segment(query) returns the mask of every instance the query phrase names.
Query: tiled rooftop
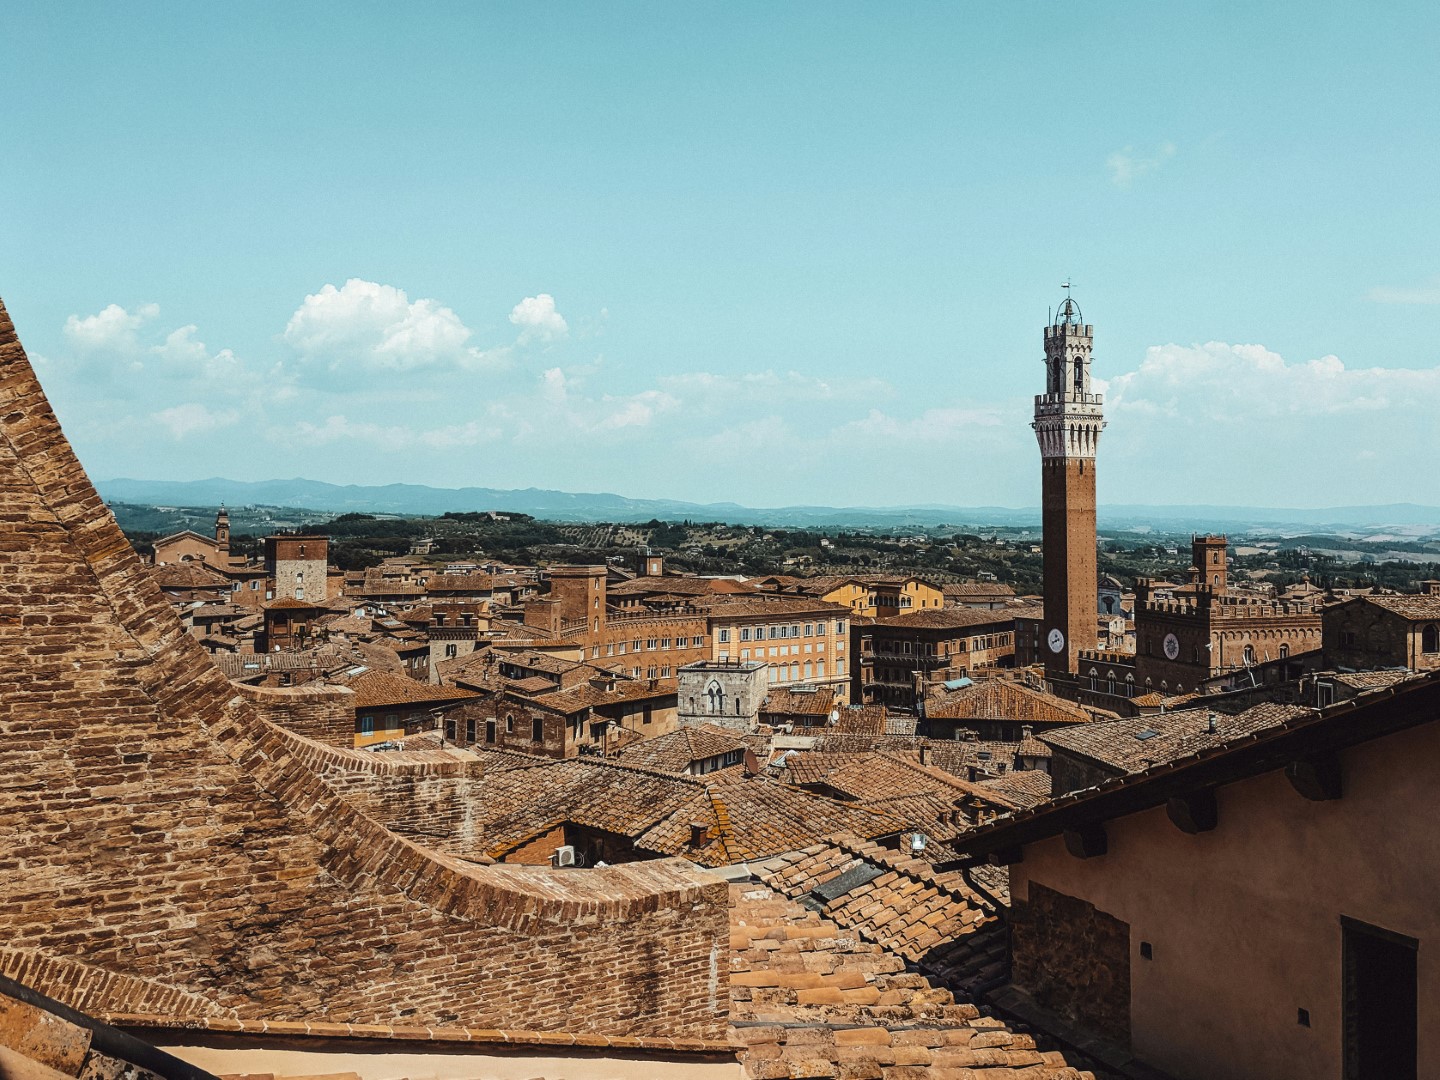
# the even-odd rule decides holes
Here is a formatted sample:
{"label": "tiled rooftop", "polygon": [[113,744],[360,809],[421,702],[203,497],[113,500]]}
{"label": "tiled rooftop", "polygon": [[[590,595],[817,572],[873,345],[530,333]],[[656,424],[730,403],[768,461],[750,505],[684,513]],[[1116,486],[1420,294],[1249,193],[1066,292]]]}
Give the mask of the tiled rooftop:
{"label": "tiled rooftop", "polygon": [[737,751],[744,751],[746,743],[731,729],[706,725],[698,727],[684,727],[668,734],[644,740],[625,749],[616,756],[622,763],[660,771],[679,774],[686,773],[693,763]]}
{"label": "tiled rooftop", "polygon": [[1440,620],[1440,594],[1405,594],[1401,595],[1378,595],[1361,597],[1363,601],[1411,620]]}
{"label": "tiled rooftop", "polygon": [[1313,711],[1300,706],[1265,703],[1231,716],[1203,708],[1157,713],[1052,730],[1037,737],[1057,750],[1067,751],[1126,772],[1138,771],[1166,761],[1175,760],[1208,748],[1221,746]]}
{"label": "tiled rooftop", "polygon": [[[839,1076],[856,1080],[996,1080],[1013,1075],[1039,1080],[1083,1080],[1091,1075],[1073,1068],[1060,1051],[1039,1049],[1033,1036],[1012,1029],[974,1004],[956,1000],[953,991],[910,969],[903,957],[868,938],[862,928],[873,923],[845,924],[854,900],[842,899],[835,912],[802,906],[774,882],[731,886],[731,1041],[739,1048],[746,1076],[758,1080]],[[946,916],[966,906],[947,892],[941,904],[923,916],[949,926]],[[888,872],[869,883],[870,895],[882,894],[911,879]],[[963,938],[989,937],[982,916]],[[825,862],[826,848],[818,848],[809,858]],[[985,967],[984,953],[975,953],[977,970]],[[831,869],[820,874],[829,882],[840,876]]]}
{"label": "tiled rooftop", "polygon": [[1076,705],[1049,693],[1010,679],[987,679],[927,701],[926,714],[933,719],[968,719],[1005,720],[1056,723],[1087,723],[1092,719],[1090,714]]}
{"label": "tiled rooftop", "polygon": [[347,682],[355,696],[354,705],[356,709],[401,705],[437,704],[476,698],[476,692],[457,687],[433,685],[404,676],[381,671],[370,671]]}

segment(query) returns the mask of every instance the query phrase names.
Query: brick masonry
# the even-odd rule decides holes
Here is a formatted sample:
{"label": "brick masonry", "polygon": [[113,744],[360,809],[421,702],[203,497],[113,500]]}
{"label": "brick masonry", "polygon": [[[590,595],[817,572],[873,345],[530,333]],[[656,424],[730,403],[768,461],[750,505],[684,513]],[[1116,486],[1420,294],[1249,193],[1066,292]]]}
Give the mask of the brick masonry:
{"label": "brick masonry", "polygon": [[1012,979],[1040,1004],[1124,1047],[1130,1043],[1130,926],[1095,908],[1092,904],[1031,882],[1027,901],[1014,903],[1012,918]]}
{"label": "brick masonry", "polygon": [[0,969],[65,1002],[102,1016],[151,1011],[155,999],[180,1013],[249,1019],[467,1026],[613,1034],[713,1037],[723,1026],[729,988],[715,967],[726,942],[726,886],[673,859],[575,873],[474,865],[431,852],[396,835],[341,799],[302,760],[294,737],[266,721],[183,630],[76,461],[0,305],[0,942]]}

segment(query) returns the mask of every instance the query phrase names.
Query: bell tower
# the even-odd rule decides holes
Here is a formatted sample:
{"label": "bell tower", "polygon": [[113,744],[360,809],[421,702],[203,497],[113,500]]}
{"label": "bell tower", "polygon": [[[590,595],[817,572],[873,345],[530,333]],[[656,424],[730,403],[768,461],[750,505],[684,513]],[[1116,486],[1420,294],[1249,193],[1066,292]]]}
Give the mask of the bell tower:
{"label": "bell tower", "polygon": [[228,564],[230,544],[230,522],[227,509],[222,505],[217,514],[215,525],[215,535],[218,557],[222,564]]}
{"label": "bell tower", "polygon": [[1063,677],[1075,673],[1077,651],[1097,647],[1097,592],[1095,463],[1100,433],[1104,427],[1102,398],[1091,390],[1093,327],[1086,324],[1066,285],[1066,299],[1044,332],[1046,390],[1035,398],[1034,428],[1042,455],[1042,491],[1044,620],[1041,647],[1048,677]]}

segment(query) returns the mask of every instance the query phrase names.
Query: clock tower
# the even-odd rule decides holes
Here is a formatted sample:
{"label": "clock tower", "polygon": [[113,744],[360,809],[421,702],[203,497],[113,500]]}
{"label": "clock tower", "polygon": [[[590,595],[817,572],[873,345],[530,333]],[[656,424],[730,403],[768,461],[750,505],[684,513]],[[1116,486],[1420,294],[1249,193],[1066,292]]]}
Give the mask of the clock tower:
{"label": "clock tower", "polygon": [[1097,593],[1095,460],[1103,424],[1102,398],[1091,390],[1093,327],[1084,323],[1079,307],[1070,297],[1068,292],[1053,321],[1044,330],[1046,392],[1036,396],[1034,427],[1042,455],[1043,590],[1044,608],[1041,649],[1049,678],[1065,678],[1075,673],[1077,652],[1097,646]]}

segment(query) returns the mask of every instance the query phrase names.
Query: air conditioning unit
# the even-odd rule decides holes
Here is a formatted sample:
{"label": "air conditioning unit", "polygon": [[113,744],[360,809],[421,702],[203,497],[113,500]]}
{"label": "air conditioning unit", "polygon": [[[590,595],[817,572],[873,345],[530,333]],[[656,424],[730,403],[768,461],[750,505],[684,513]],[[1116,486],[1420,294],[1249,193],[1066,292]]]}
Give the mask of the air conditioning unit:
{"label": "air conditioning unit", "polygon": [[556,867],[572,867],[576,865],[576,853],[574,847],[567,845],[556,849],[552,858],[552,864]]}

